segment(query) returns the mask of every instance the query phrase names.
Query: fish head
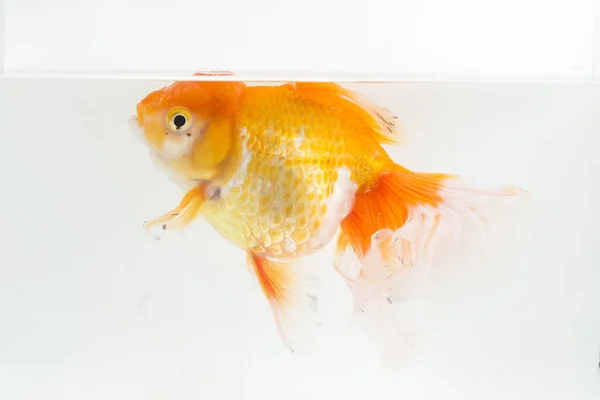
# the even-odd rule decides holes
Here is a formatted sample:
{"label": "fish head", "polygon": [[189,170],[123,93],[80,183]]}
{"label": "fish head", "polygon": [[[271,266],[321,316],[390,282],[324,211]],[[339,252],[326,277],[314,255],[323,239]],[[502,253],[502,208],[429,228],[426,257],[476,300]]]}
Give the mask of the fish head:
{"label": "fish head", "polygon": [[218,170],[218,166],[227,155],[232,144],[231,132],[223,132],[230,128],[238,102],[245,85],[241,82],[189,81],[180,81],[150,93],[137,104],[135,122],[144,140],[155,154],[168,164],[184,170],[187,177],[205,180],[212,179]]}

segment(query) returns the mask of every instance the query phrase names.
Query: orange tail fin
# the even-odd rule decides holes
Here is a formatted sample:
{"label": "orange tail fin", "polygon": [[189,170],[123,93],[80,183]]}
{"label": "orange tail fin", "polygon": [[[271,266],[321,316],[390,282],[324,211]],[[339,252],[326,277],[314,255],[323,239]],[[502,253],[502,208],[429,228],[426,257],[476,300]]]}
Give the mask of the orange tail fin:
{"label": "orange tail fin", "polygon": [[[364,192],[357,193],[354,208],[341,224],[341,231],[337,246],[335,264],[336,270],[345,278],[353,293],[355,304],[355,314],[367,323],[366,328],[380,330],[383,325],[389,326],[390,321],[381,320],[385,308],[391,304],[398,305],[428,277],[433,257],[448,244],[460,244],[456,239],[462,239],[469,222],[475,222],[478,235],[486,233],[482,230],[497,211],[502,211],[508,200],[522,198],[527,192],[513,186],[500,186],[488,188],[466,182],[464,178],[455,175],[413,172],[396,165],[392,171],[381,175],[375,187]],[[402,326],[396,326],[393,332],[367,332],[371,334],[382,335],[387,353],[405,349],[392,349],[389,345],[411,346],[410,315],[403,315]]]}

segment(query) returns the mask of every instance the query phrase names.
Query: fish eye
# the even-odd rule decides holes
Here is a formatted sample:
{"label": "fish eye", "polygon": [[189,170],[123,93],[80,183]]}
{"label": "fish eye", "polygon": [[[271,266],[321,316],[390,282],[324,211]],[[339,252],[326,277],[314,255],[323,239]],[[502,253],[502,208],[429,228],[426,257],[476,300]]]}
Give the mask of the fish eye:
{"label": "fish eye", "polygon": [[185,125],[186,123],[186,117],[182,114],[178,114],[174,116],[173,121],[173,122],[177,129],[179,129]]}
{"label": "fish eye", "polygon": [[184,110],[173,110],[169,115],[168,120],[169,126],[172,130],[177,131],[181,130],[189,124],[191,120],[190,116],[188,112]]}

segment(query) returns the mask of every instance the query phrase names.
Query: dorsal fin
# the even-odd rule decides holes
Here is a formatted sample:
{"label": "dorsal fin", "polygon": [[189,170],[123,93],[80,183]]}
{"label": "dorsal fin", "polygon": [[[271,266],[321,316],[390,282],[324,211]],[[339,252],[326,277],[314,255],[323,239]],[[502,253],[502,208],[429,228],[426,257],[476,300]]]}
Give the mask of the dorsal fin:
{"label": "dorsal fin", "polygon": [[401,137],[397,123],[397,117],[388,110],[375,104],[359,93],[346,89],[339,85],[334,83],[310,82],[296,82],[282,85],[291,89],[303,97],[316,102],[330,104],[346,109],[347,111],[365,122],[372,130],[373,135],[378,142],[384,144],[397,144],[401,142]]}

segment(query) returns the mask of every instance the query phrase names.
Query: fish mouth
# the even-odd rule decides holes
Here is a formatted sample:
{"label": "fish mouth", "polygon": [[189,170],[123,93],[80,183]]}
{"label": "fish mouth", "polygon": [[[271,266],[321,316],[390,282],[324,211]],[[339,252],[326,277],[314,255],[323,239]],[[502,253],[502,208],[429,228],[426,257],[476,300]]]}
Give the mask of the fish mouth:
{"label": "fish mouth", "polygon": [[144,142],[145,142],[144,131],[142,126],[137,116],[133,115],[128,118],[128,123],[130,128],[138,139],[140,139]]}
{"label": "fish mouth", "polygon": [[131,115],[128,119],[129,124],[136,127],[140,128],[141,127],[141,123],[136,115]]}

